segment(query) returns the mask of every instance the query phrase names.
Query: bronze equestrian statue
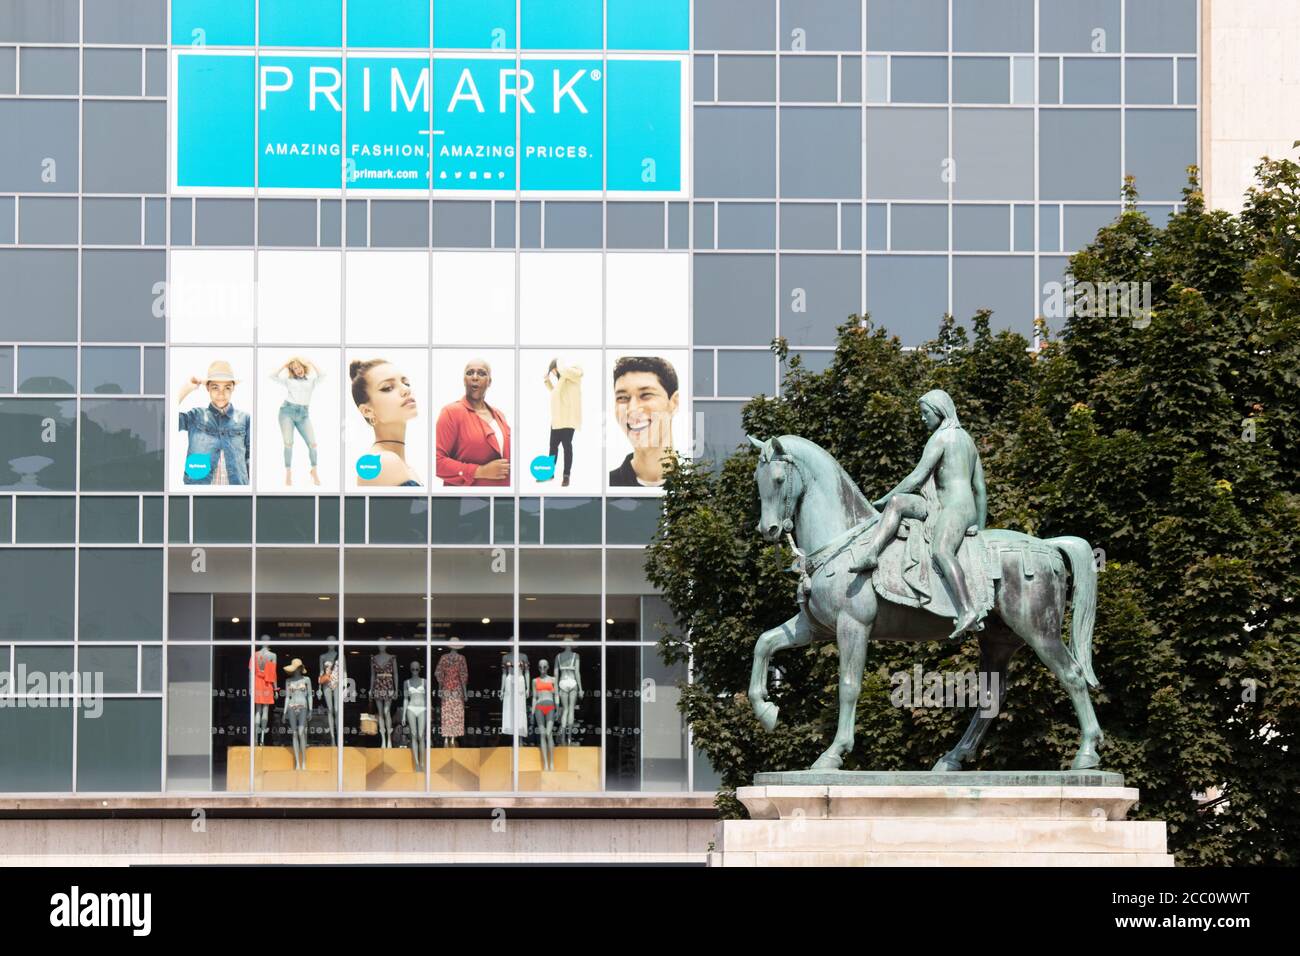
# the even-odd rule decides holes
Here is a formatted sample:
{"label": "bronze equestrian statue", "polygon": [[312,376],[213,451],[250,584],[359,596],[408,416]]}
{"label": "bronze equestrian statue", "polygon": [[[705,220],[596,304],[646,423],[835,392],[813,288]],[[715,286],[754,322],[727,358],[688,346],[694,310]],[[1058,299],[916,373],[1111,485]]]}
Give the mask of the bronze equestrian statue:
{"label": "bronze equestrian statue", "polygon": [[[1028,644],[1064,686],[1074,706],[1082,737],[1071,768],[1096,769],[1103,738],[1088,691],[1098,683],[1090,661],[1098,576],[1091,546],[1080,537],[1066,536],[1043,540],[1020,532],[985,528],[987,501],[982,467],[973,441],[959,424],[951,397],[937,389],[921,398],[922,416],[932,433],[917,468],[873,505],[831,455],[811,441],[790,434],[764,442],[749,437],[760,453],[755,473],[761,500],[760,533],[771,542],[790,534],[800,576],[798,614],[760,636],[756,644],[748,696],[758,719],[769,732],[775,727],[779,709],[767,699],[767,668],[774,652],[820,640],[837,640],[840,661],[839,716],[836,736],[811,769],[838,769],[854,744],[854,720],[869,641],[938,641],[975,632],[980,643],[980,673],[997,682],[999,708],[1006,691],[1005,669],[1020,646]],[[994,716],[978,709],[958,744],[936,763],[934,771],[955,771],[974,755]],[[1069,596],[1072,634],[1067,648],[1060,638]]]}

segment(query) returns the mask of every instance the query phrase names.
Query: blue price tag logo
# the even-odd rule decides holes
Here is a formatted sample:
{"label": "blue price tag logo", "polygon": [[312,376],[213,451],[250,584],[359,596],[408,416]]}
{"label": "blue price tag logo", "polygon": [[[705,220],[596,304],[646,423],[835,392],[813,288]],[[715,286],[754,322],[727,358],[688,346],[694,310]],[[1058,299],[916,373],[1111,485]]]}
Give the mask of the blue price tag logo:
{"label": "blue price tag logo", "polygon": [[378,477],[382,467],[379,455],[369,454],[360,457],[357,462],[356,466],[356,470],[359,477],[366,480],[372,480]]}
{"label": "blue price tag logo", "polygon": [[545,455],[536,457],[531,463],[529,467],[534,478],[539,481],[546,481],[554,478],[557,458],[556,457]]}
{"label": "blue price tag logo", "polygon": [[187,455],[184,468],[187,476],[194,480],[201,480],[207,478],[211,471],[211,461],[209,455],[196,453]]}

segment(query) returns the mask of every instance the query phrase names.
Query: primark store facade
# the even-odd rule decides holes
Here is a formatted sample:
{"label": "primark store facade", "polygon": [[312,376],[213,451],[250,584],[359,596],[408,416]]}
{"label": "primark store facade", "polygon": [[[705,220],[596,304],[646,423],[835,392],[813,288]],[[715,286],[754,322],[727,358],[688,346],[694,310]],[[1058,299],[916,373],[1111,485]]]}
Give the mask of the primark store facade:
{"label": "primark store facade", "polygon": [[744,400],[779,388],[774,337],[822,368],[845,316],[866,310],[910,346],[932,337],[943,314],[994,309],[994,324],[1031,334],[1068,257],[1118,212],[1122,177],[1132,174],[1153,219],[1172,213],[1198,149],[1198,5],[1189,0],[0,0],[0,704],[0,794],[29,798],[542,795],[557,800],[655,794],[706,807],[718,780],[676,710],[688,666],[663,664],[656,647],[672,617],[644,574],[644,548],[659,520],[663,453],[718,459],[735,448]]}

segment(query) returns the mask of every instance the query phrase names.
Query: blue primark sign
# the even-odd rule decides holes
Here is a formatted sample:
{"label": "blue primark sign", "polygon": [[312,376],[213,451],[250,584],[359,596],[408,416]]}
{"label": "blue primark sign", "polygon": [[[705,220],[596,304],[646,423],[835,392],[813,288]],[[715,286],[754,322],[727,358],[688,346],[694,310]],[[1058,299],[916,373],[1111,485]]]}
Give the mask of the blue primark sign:
{"label": "blue primark sign", "polygon": [[347,0],[179,0],[172,0],[174,191],[179,192],[317,192],[333,190],[481,195],[502,192],[685,196],[689,0]]}

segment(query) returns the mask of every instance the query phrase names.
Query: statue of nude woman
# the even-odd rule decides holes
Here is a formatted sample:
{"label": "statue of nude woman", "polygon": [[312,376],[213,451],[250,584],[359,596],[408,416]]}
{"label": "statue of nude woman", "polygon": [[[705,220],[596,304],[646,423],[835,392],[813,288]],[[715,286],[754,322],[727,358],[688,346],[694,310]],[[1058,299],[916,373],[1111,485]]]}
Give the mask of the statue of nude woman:
{"label": "statue of nude woman", "polygon": [[987,496],[982,466],[974,441],[960,425],[953,401],[944,390],[935,389],[920,398],[921,415],[931,433],[916,469],[873,505],[884,510],[859,561],[851,570],[863,571],[875,568],[881,551],[895,537],[903,518],[926,520],[933,514],[931,541],[932,562],[947,585],[957,612],[956,627],[949,636],[951,640],[979,627],[980,618],[956,555],[968,528],[975,526],[982,530],[986,526]]}

